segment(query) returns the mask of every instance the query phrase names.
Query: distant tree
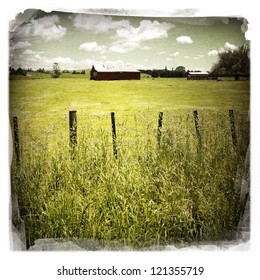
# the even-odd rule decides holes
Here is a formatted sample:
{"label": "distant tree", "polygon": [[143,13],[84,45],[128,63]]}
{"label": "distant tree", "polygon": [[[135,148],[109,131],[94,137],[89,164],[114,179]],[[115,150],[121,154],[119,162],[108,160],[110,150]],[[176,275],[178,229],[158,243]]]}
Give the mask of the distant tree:
{"label": "distant tree", "polygon": [[145,74],[152,75],[152,70],[148,69],[144,70],[140,70],[140,72]]}
{"label": "distant tree", "polygon": [[161,77],[165,78],[169,76],[169,70],[168,72],[167,68],[166,66],[164,70],[160,70],[160,75],[159,73],[160,77]]}
{"label": "distant tree", "polygon": [[15,70],[14,68],[10,67],[9,68],[9,75],[19,75],[26,76],[26,75],[28,71],[20,67]]}
{"label": "distant tree", "polygon": [[159,71],[157,69],[153,69],[151,73],[151,75],[154,79],[155,78],[159,77]]}
{"label": "distant tree", "polygon": [[236,80],[238,80],[240,75],[249,75],[250,73],[250,66],[249,51],[249,47],[244,45],[235,50],[230,50],[226,52],[222,52],[218,54],[218,62],[212,67],[211,72],[212,75],[221,75],[234,76]]}
{"label": "distant tree", "polygon": [[57,62],[56,61],[53,65],[52,73],[52,77],[55,78],[59,78],[59,77],[61,73],[61,71],[59,66]]}
{"label": "distant tree", "polygon": [[176,77],[185,77],[186,75],[186,70],[184,66],[179,66],[175,69],[174,73]]}
{"label": "distant tree", "polygon": [[45,69],[44,68],[40,68],[36,70],[38,73],[46,73]]}
{"label": "distant tree", "polygon": [[26,76],[26,74],[25,70],[23,70],[20,66],[16,71],[16,75],[21,75]]}
{"label": "distant tree", "polygon": [[16,70],[14,68],[10,67],[9,68],[9,75],[16,75]]}
{"label": "distant tree", "polygon": [[83,70],[82,69],[81,74],[85,74],[85,70]]}

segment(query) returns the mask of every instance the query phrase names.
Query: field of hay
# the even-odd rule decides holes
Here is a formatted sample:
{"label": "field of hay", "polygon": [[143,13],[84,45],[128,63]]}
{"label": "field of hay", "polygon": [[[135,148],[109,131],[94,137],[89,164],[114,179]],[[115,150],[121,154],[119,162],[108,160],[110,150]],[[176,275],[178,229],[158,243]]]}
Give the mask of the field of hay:
{"label": "field of hay", "polygon": [[[140,81],[90,81],[87,75],[64,74],[61,78],[53,79],[46,75],[10,79],[10,125],[14,115],[18,117],[20,148],[20,164],[17,163],[14,156],[11,172],[12,191],[17,194],[21,217],[25,221],[27,240],[27,245],[32,245],[37,238],[61,238],[78,240],[93,239],[103,241],[105,248],[127,246],[134,249],[176,243],[190,243],[196,241],[221,240],[234,237],[241,207],[239,203],[239,191],[235,186],[237,173],[243,169],[245,155],[249,140],[249,81],[188,81],[184,79],[154,79],[143,76]],[[73,149],[69,143],[69,113],[72,109],[77,111],[77,144]],[[117,157],[114,157],[110,113],[115,111]],[[230,129],[229,110],[234,109],[237,145],[233,144]],[[158,143],[158,112],[163,112],[160,145]],[[198,110],[200,134],[199,140],[195,127],[193,111]]]}

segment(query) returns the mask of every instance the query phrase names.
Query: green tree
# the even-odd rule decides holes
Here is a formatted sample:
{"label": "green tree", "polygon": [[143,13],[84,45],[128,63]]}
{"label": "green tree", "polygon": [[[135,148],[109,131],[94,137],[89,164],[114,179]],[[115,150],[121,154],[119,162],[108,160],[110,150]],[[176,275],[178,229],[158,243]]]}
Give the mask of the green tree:
{"label": "green tree", "polygon": [[216,75],[222,75],[235,76],[236,80],[237,78],[238,80],[240,75],[249,75],[250,73],[250,66],[249,51],[249,47],[245,45],[242,46],[235,50],[229,50],[226,52],[222,52],[218,54],[218,62],[213,66],[211,70],[211,74]]}
{"label": "green tree", "polygon": [[56,61],[53,65],[52,73],[52,77],[55,78],[59,78],[59,77],[61,73],[61,71],[59,66],[57,62]]}
{"label": "green tree", "polygon": [[159,71],[157,69],[153,69],[151,75],[154,79],[155,78],[159,77]]}
{"label": "green tree", "polygon": [[186,74],[186,70],[184,66],[179,66],[175,69],[174,73],[176,77],[184,77],[188,74]]}

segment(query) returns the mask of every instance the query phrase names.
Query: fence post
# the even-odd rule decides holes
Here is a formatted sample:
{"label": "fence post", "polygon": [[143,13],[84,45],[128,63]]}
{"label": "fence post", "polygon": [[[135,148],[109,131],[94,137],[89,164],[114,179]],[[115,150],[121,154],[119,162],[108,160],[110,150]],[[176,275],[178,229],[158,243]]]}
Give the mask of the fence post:
{"label": "fence post", "polygon": [[162,131],[162,124],[163,116],[163,112],[159,112],[158,121],[158,125],[157,136],[157,140],[158,146],[160,146]]}
{"label": "fence post", "polygon": [[234,112],[233,110],[229,110],[229,114],[230,124],[231,131],[232,141],[234,146],[237,146],[237,137],[235,127],[235,121]]}
{"label": "fence post", "polygon": [[111,117],[112,131],[112,135],[113,149],[113,153],[115,158],[117,159],[117,153],[116,138],[116,130],[115,117],[115,113],[113,112],[111,112]]}
{"label": "fence post", "polygon": [[194,116],[195,126],[197,138],[199,142],[200,148],[202,143],[201,137],[201,135],[200,128],[198,118],[198,112],[196,109],[193,113]]}
{"label": "fence post", "polygon": [[14,116],[13,119],[14,136],[14,145],[15,149],[16,159],[17,164],[19,164],[20,160],[20,150],[19,135],[18,124],[18,120],[17,116]]}
{"label": "fence post", "polygon": [[69,111],[69,125],[70,141],[70,146],[73,150],[77,143],[77,115],[77,111]]}

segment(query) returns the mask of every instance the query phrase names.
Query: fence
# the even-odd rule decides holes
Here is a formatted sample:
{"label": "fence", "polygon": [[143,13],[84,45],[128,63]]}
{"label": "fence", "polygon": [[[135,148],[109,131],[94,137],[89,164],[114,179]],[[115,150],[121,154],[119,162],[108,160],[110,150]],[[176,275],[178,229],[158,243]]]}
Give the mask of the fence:
{"label": "fence", "polygon": [[[78,124],[77,119],[77,111],[69,111],[69,141],[71,149],[73,155],[75,148],[78,144],[77,137]],[[13,119],[14,149],[16,158],[16,163],[19,165],[21,158],[19,130],[18,120],[18,116],[14,116]],[[116,124],[116,116],[115,112],[111,112],[111,120],[112,142],[112,146],[113,154],[116,160],[118,157],[117,141]],[[230,109],[229,112],[230,134],[232,141],[234,147],[237,147],[238,143],[236,130],[234,110]],[[200,123],[199,118],[199,114],[197,110],[193,111],[194,126],[198,143],[198,147],[201,148],[202,146],[202,136]],[[161,144],[163,121],[163,112],[159,112],[158,118],[157,131],[157,144],[159,148]]]}

